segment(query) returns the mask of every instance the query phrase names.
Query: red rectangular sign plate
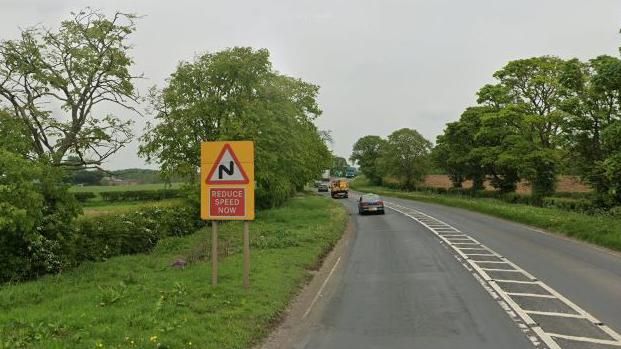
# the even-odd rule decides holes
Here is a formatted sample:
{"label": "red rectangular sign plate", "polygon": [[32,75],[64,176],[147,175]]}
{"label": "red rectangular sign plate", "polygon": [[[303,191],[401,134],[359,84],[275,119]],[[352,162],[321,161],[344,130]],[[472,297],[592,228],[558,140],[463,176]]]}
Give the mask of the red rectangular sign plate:
{"label": "red rectangular sign plate", "polygon": [[216,217],[241,217],[245,216],[245,192],[244,188],[210,188],[209,191],[210,215]]}

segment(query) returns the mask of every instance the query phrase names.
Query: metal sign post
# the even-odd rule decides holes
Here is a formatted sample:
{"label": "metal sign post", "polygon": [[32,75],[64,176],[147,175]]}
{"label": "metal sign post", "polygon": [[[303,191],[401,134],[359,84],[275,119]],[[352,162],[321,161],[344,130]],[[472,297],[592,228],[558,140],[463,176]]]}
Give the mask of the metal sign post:
{"label": "metal sign post", "polygon": [[218,279],[218,220],[243,220],[243,284],[245,288],[249,288],[250,254],[249,229],[249,221],[255,219],[254,184],[254,141],[221,141],[217,142],[201,142],[201,219],[212,221],[212,285],[216,287]]}

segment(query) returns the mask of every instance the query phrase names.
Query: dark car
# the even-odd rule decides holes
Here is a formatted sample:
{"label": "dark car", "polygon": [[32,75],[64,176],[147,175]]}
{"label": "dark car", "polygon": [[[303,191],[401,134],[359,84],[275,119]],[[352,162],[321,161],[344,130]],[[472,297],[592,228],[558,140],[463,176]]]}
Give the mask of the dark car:
{"label": "dark car", "polygon": [[318,192],[328,192],[329,190],[328,184],[323,182],[321,182],[318,186]]}
{"label": "dark car", "polygon": [[373,194],[365,194],[360,197],[358,204],[358,208],[359,214],[372,213],[376,213],[383,214],[385,213],[384,209],[384,205],[383,201],[379,195]]}

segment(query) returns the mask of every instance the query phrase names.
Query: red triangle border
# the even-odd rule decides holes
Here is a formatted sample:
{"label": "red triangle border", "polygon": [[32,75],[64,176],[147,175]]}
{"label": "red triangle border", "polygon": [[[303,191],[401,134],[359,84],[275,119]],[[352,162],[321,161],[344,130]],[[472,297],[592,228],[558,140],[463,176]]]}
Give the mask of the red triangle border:
{"label": "red triangle border", "polygon": [[[226,143],[219,154],[214,163],[206,178],[206,184],[210,185],[227,184],[248,184],[249,180],[247,175],[243,167],[237,157],[230,144]],[[244,179],[242,180],[234,180],[214,181],[210,181],[210,179],[215,172],[222,159],[224,155],[227,150],[228,150],[232,157],[235,163],[238,167]]]}

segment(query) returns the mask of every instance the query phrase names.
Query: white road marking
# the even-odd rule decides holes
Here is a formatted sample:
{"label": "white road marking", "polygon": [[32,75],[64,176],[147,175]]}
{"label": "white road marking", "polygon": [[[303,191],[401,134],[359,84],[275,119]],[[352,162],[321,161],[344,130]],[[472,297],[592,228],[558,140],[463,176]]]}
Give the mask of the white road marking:
{"label": "white road marking", "polygon": [[308,315],[312,309],[314,305],[320,296],[335,270],[339,263],[342,257],[338,257],[338,258],[334,265],[331,269],[326,279],[325,279],[317,293],[313,299],[311,303],[303,315],[302,319],[305,319]]}
{"label": "white road marking", "polygon": [[[551,349],[562,349],[553,338],[562,338],[567,340],[617,346],[621,347],[621,336],[609,327],[604,325],[597,319],[543,282],[537,280],[534,276],[486,246],[455,228],[439,220],[420,211],[393,203],[385,201],[385,207],[396,211],[420,223],[436,235],[442,243],[452,248],[458,258],[464,258],[462,264],[470,271],[475,270],[474,276],[490,294],[512,318],[517,314],[540,339]],[[581,319],[587,319],[612,338],[608,340],[596,338],[567,335],[545,332],[528,314]],[[523,309],[512,297],[534,297],[559,300],[577,313],[572,314],[553,312],[547,312]],[[507,283],[530,284],[539,286],[547,291],[550,295],[506,292],[497,283]],[[509,264],[514,270],[487,268],[480,267],[477,263],[486,263],[491,261],[478,260],[470,258],[476,256],[491,256],[503,259],[502,263]],[[524,275],[532,281],[514,280],[494,280],[485,271],[502,272],[514,272]],[[469,240],[479,245],[480,248],[462,248],[455,246],[460,244],[457,240],[465,240],[465,238],[451,239],[449,235],[439,230],[452,228],[451,232],[458,232],[457,236],[467,236]],[[480,250],[487,249],[491,254],[471,253],[464,253],[470,250]],[[532,342],[537,346],[536,341]]]}
{"label": "white road marking", "polygon": [[548,316],[563,317],[570,318],[585,319],[584,315],[576,314],[563,313],[553,312],[538,311],[530,310],[525,310],[524,312],[528,314],[541,315]]}
{"label": "white road marking", "polygon": [[497,283],[512,283],[531,284],[540,284],[540,282],[535,280],[531,281],[514,280],[502,279],[495,279],[494,281]]}
{"label": "white road marking", "polygon": [[507,295],[512,296],[530,297],[541,298],[545,298],[556,299],[556,297],[552,295],[540,294],[528,293],[510,292],[506,292]]}
{"label": "white road marking", "polygon": [[621,347],[621,343],[617,341],[606,340],[587,337],[573,336],[559,334],[553,333],[549,333],[549,335],[556,338],[560,338],[567,339],[575,341],[587,342],[606,345],[616,346]]}

